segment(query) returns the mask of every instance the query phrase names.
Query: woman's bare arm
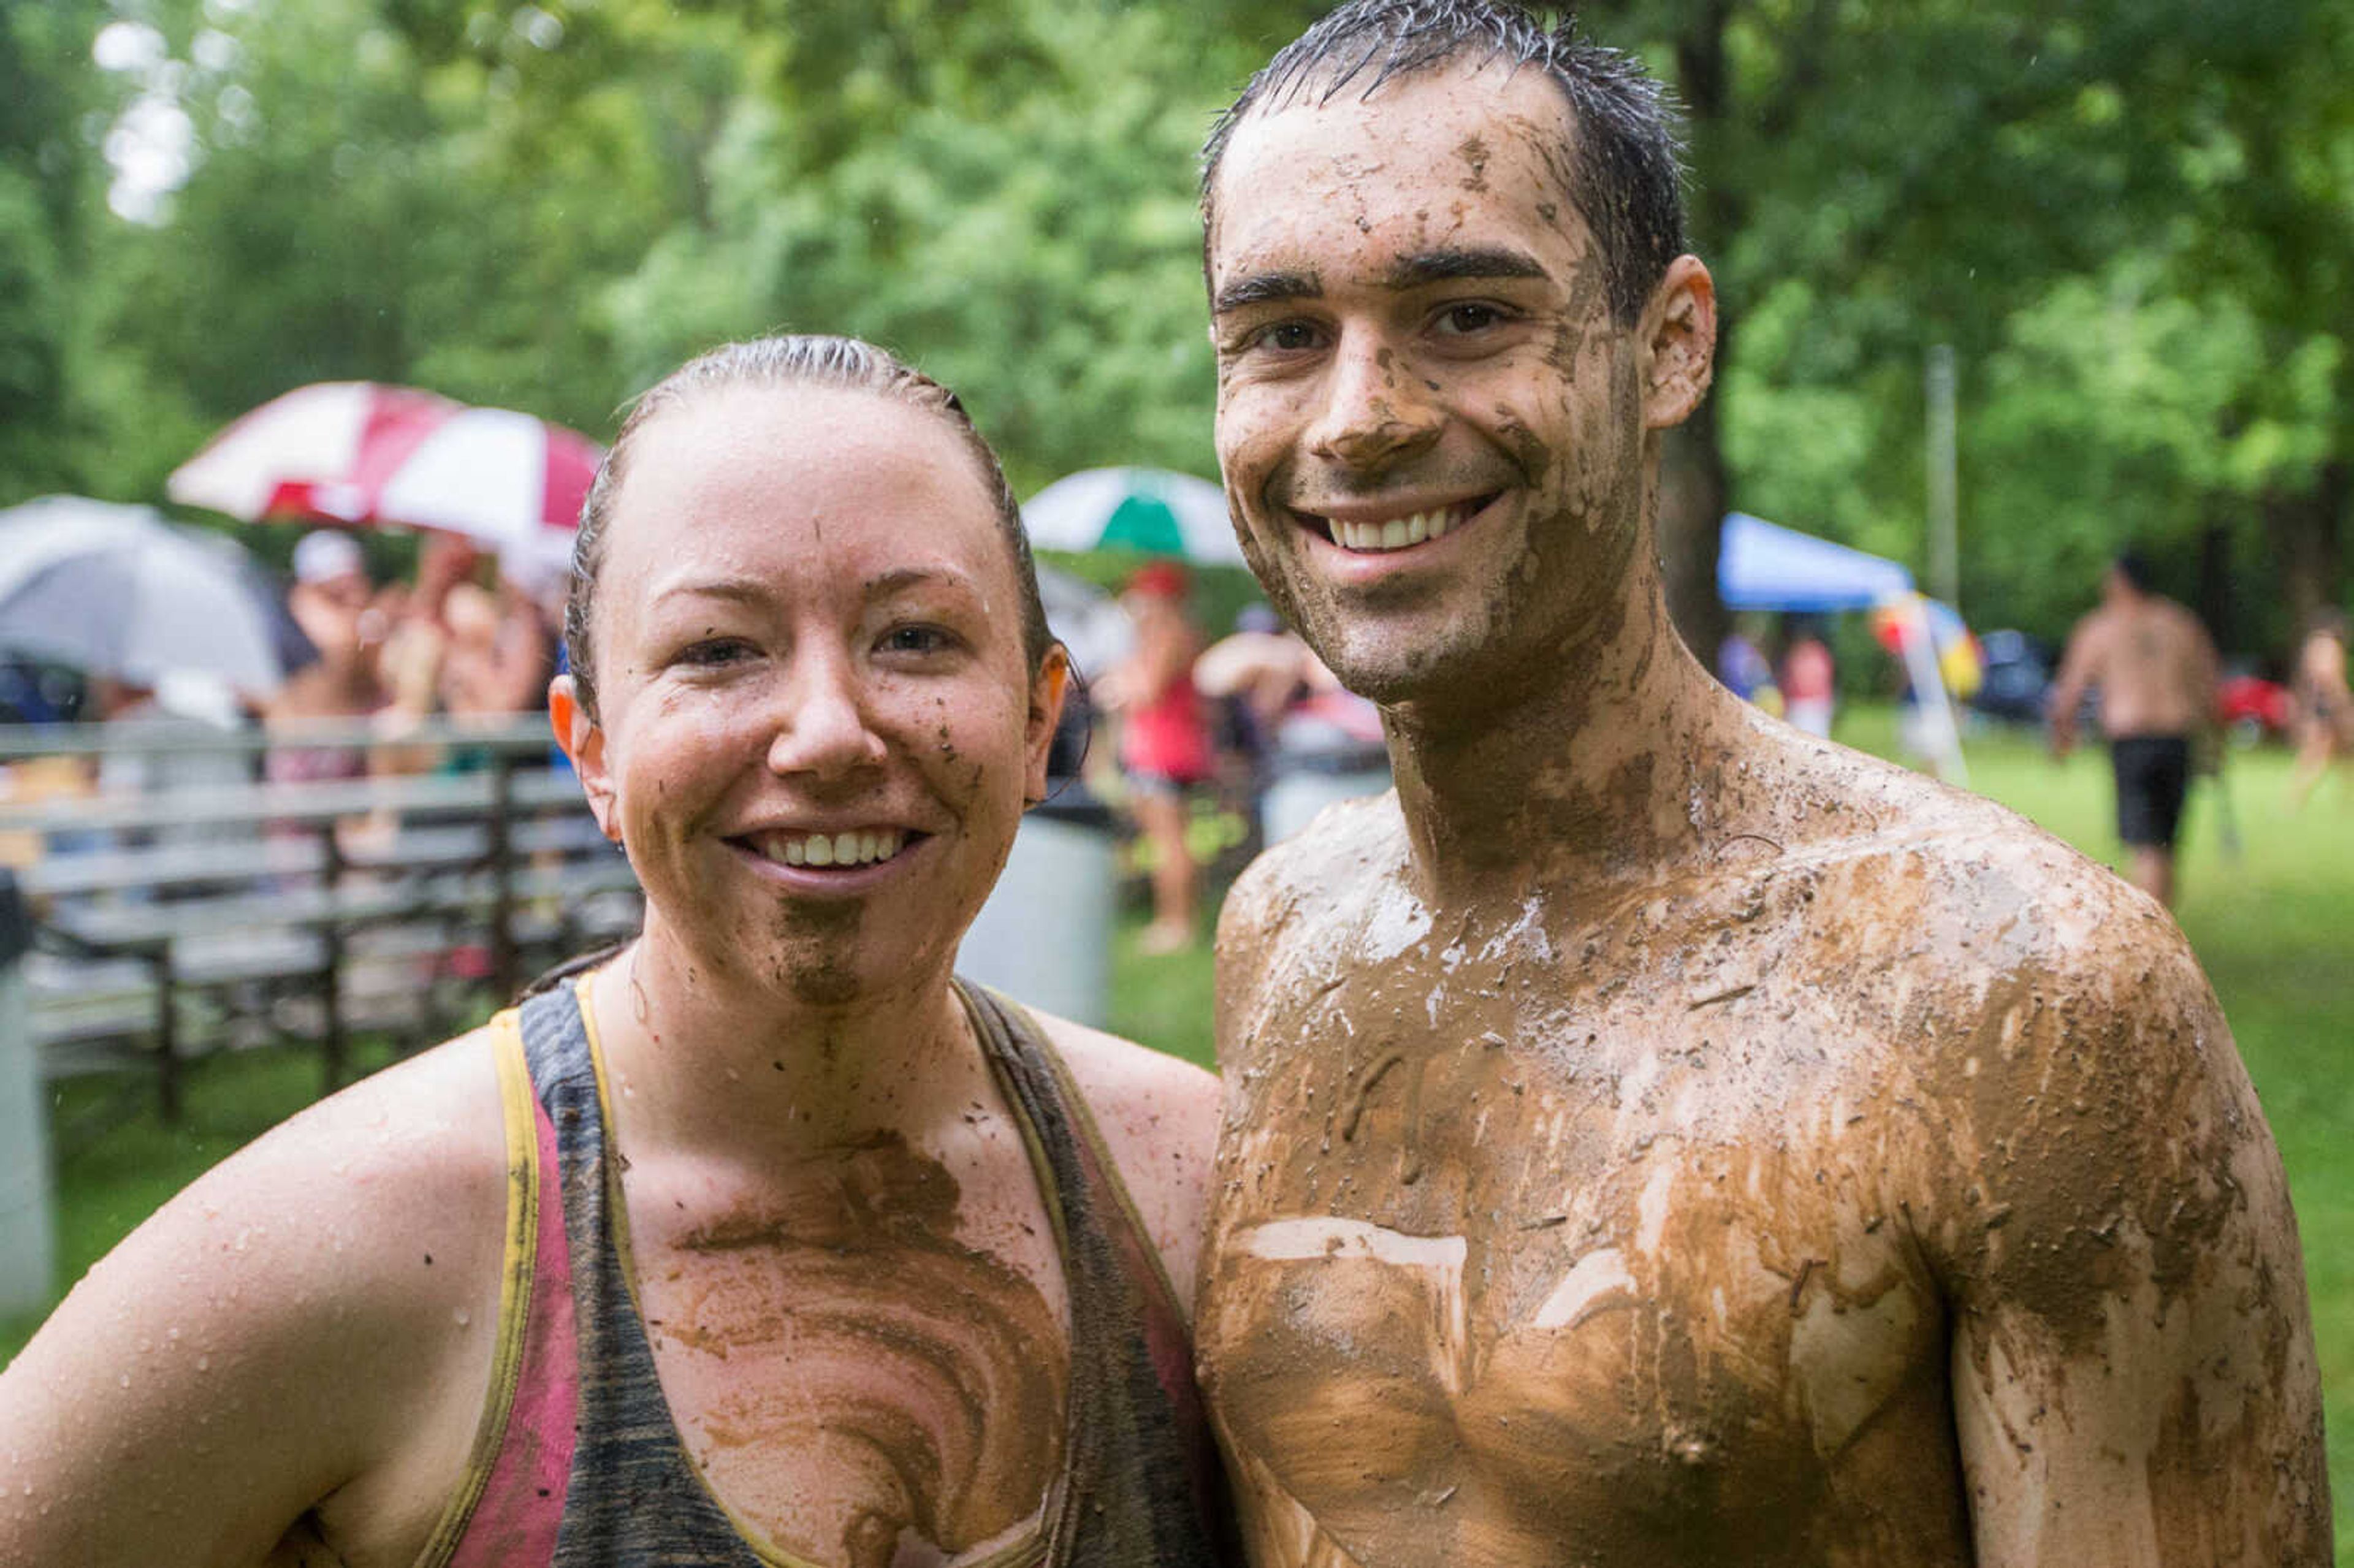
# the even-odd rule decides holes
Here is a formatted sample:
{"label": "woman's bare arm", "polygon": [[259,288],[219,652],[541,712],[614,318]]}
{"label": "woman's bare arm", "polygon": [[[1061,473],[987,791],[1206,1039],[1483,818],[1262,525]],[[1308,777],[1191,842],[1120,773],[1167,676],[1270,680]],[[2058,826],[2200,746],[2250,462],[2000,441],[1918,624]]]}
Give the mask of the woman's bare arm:
{"label": "woman's bare arm", "polygon": [[418,1549],[458,1470],[443,1464],[454,1431],[459,1467],[487,1383],[495,1322],[505,1182],[499,1101],[488,1051],[471,1039],[387,1071],[292,1118],[193,1183],[93,1267],[0,1379],[0,1562],[78,1565],[260,1563],[304,1512],[343,1492],[365,1493],[371,1511],[355,1521],[360,1559]]}

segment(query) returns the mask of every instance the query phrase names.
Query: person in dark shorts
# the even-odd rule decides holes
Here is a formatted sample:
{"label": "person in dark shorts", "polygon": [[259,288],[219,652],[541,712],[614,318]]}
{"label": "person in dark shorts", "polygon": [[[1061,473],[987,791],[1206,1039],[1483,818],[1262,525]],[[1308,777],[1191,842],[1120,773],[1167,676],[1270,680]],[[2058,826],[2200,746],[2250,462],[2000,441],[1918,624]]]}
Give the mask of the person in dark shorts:
{"label": "person in dark shorts", "polygon": [[2190,775],[2190,747],[2184,737],[2173,736],[2136,736],[2118,738],[2110,746],[2116,793],[2117,836],[2130,850],[2154,846],[2170,852],[2176,841]]}
{"label": "person in dark shorts", "polygon": [[2077,710],[2087,688],[2098,688],[2100,724],[2112,747],[2118,800],[2118,833],[2126,849],[2128,878],[2162,904],[2171,905],[2174,890],[2174,843],[2188,785],[2191,739],[2212,726],[2217,702],[2218,662],[2212,642],[2196,617],[2184,606],[2154,591],[2147,567],[2129,550],[2115,556],[2104,579],[2102,603],[2074,628],[2046,706],[2054,754],[2064,758],[2074,743]]}

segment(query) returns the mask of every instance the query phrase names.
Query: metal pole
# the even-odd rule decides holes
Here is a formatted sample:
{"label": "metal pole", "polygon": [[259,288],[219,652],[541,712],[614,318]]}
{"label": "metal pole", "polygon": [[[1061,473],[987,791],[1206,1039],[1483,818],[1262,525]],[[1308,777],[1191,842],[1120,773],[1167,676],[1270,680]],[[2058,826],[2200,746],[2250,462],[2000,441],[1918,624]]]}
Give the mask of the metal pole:
{"label": "metal pole", "polygon": [[1929,349],[1925,379],[1927,414],[1926,464],[1929,578],[1935,596],[1959,609],[1958,572],[1955,355],[1949,344],[1935,344]]}

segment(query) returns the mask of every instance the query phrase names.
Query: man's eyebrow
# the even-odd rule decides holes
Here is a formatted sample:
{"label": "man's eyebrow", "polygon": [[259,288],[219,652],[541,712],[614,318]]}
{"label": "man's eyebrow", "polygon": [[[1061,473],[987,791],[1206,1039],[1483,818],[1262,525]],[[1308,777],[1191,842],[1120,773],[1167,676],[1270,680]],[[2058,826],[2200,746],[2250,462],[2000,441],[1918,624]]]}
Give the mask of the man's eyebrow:
{"label": "man's eyebrow", "polygon": [[1524,251],[1502,246],[1441,249],[1417,253],[1399,260],[1384,277],[1384,285],[1401,291],[1450,280],[1547,277],[1547,270],[1536,259]]}
{"label": "man's eyebrow", "polygon": [[1320,281],[1312,273],[1272,271],[1247,275],[1232,281],[1216,291],[1213,302],[1214,315],[1256,304],[1318,298],[1322,294]]}

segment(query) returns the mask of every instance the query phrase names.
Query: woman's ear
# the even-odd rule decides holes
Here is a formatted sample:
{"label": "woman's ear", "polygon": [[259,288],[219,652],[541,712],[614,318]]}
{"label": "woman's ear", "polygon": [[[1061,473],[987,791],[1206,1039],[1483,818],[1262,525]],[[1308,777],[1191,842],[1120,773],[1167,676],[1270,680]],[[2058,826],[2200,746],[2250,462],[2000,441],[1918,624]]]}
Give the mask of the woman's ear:
{"label": "woman's ear", "polygon": [[1058,641],[1051,645],[1031,682],[1029,706],[1025,728],[1026,770],[1024,803],[1034,806],[1045,800],[1048,792],[1048,769],[1053,743],[1068,694],[1072,668],[1067,650]]}
{"label": "woman's ear", "polygon": [[573,675],[556,675],[547,690],[549,717],[557,742],[570,761],[581,783],[594,818],[605,837],[618,844],[621,842],[611,782],[606,761],[604,734],[580,698]]}

